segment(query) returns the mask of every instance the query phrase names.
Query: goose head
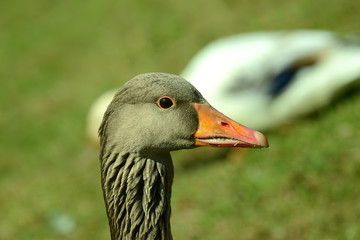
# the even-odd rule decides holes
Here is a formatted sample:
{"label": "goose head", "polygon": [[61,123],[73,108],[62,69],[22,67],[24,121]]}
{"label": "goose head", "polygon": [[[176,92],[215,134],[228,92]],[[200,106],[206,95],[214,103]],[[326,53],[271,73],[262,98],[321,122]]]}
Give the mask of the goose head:
{"label": "goose head", "polygon": [[231,146],[248,147],[268,147],[267,139],[261,133],[246,127],[230,119],[215,109],[208,103],[197,89],[184,79],[178,76],[164,73],[151,73],[140,75],[127,82],[115,95],[104,116],[104,120],[99,131],[102,138],[101,145],[117,146],[130,152],[149,153],[164,152],[201,146],[208,146],[227,147]]}

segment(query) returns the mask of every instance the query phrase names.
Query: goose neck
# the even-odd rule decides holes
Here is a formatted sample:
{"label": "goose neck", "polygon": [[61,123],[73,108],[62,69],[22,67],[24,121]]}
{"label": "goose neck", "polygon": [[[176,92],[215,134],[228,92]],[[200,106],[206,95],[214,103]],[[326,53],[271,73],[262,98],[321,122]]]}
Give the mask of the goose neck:
{"label": "goose neck", "polygon": [[112,240],[125,239],[165,239],[167,240],[172,239],[170,225],[170,218],[171,210],[170,206],[171,188],[174,174],[173,165],[170,154],[166,153],[153,155],[149,155],[145,157],[135,153],[112,153],[101,157],[101,164],[102,186],[111,233]]}

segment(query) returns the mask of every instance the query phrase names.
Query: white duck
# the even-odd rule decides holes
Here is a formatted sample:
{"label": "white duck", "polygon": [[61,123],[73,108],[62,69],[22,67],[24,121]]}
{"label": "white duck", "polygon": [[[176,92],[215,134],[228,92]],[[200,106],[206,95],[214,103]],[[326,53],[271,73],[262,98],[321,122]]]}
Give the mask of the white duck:
{"label": "white duck", "polygon": [[252,127],[263,130],[277,126],[298,116],[306,114],[326,104],[337,92],[356,80],[360,80],[360,46],[343,37],[327,31],[300,30],[296,31],[259,32],[226,37],[209,44],[194,56],[181,75],[192,83],[216,107],[221,109],[227,115]]}
{"label": "white duck", "polygon": [[[197,53],[185,68],[181,74],[186,79],[194,85],[215,108],[222,109],[223,113],[244,124],[256,129],[263,130],[278,126],[297,117],[308,113],[328,103],[335,94],[360,78],[360,48],[359,39],[341,36],[333,32],[312,30],[298,30],[296,31],[272,31],[241,34],[223,38],[210,43]],[[101,96],[93,105],[88,116],[88,136],[93,141],[98,142],[97,129],[108,104],[114,95],[114,91],[109,91]]]}

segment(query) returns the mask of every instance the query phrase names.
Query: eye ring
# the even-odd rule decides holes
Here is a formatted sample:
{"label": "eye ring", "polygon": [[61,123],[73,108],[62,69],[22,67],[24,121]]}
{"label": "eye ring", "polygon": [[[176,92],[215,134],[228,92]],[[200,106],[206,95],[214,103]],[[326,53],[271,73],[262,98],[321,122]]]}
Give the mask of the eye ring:
{"label": "eye ring", "polygon": [[162,96],[164,97],[159,98],[157,102],[158,107],[160,107],[162,109],[168,109],[174,106],[175,104],[175,103],[172,98],[171,98],[167,96]]}

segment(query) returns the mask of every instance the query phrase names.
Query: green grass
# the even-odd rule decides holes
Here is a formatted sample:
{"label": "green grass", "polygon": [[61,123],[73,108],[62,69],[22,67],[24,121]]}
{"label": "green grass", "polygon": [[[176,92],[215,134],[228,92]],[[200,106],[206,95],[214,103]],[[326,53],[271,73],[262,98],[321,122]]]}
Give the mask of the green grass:
{"label": "green grass", "polygon": [[[5,0],[0,2],[0,130],[0,239],[109,239],[108,228],[99,180],[98,151],[89,146],[85,137],[85,119],[88,108],[94,99],[105,90],[119,86],[132,77],[143,72],[158,71],[179,73],[194,53],[207,43],[219,37],[247,31],[306,28],[325,29],[346,33],[358,31],[360,19],[360,3],[354,0],[334,1],[320,0],[316,2],[308,0],[288,1],[260,1],[256,3],[241,1],[194,1],[187,3],[183,1],[69,1],[15,1]],[[173,153],[176,169],[172,201],[173,205],[172,226],[174,239],[293,239],[360,239],[360,134],[360,96],[355,96],[323,109],[315,117],[303,119],[292,126],[282,128],[267,134],[270,144],[270,149],[226,152],[212,149],[199,149]],[[64,214],[75,221],[76,228],[65,236],[51,228],[51,220],[55,214]]]}

